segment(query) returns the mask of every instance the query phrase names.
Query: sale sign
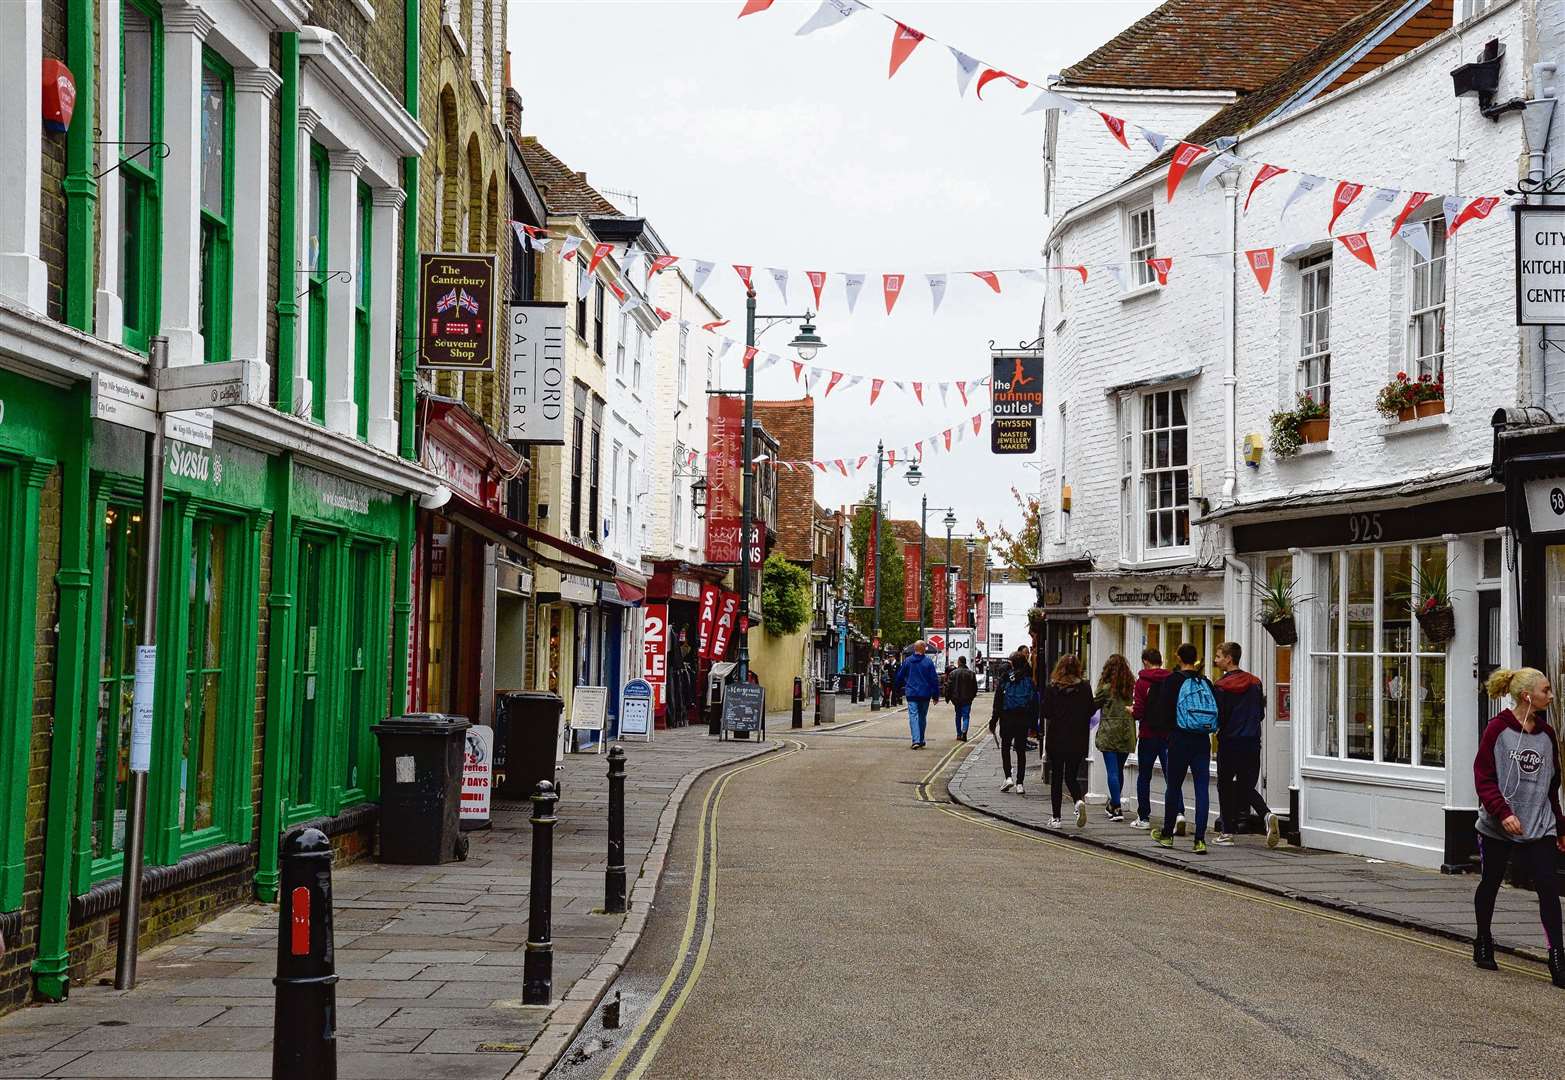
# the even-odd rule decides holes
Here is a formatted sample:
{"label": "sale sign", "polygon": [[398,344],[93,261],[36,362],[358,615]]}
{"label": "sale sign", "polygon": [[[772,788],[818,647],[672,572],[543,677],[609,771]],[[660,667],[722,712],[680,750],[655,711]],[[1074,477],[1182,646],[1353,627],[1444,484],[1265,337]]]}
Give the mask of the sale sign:
{"label": "sale sign", "polygon": [[643,660],[644,679],[653,687],[654,706],[660,708],[664,706],[667,677],[668,605],[664,603],[651,603],[644,608]]}
{"label": "sale sign", "polygon": [[920,588],[922,577],[922,552],[921,545],[909,542],[904,544],[904,621],[921,622],[920,599]]}
{"label": "sale sign", "polygon": [[877,535],[878,529],[872,524],[866,539],[866,548],[863,604],[867,607],[874,607],[875,603],[878,571],[877,558]]}
{"label": "sale sign", "polygon": [[944,564],[930,567],[933,608],[931,625],[944,629],[947,624],[947,568]]}
{"label": "sale sign", "polygon": [[738,593],[723,591],[721,593],[715,626],[712,656],[720,660],[726,655],[737,621],[741,598]]}
{"label": "sale sign", "polygon": [[711,584],[703,584],[701,590],[698,623],[698,654],[701,659],[711,659],[715,626],[721,590]]}

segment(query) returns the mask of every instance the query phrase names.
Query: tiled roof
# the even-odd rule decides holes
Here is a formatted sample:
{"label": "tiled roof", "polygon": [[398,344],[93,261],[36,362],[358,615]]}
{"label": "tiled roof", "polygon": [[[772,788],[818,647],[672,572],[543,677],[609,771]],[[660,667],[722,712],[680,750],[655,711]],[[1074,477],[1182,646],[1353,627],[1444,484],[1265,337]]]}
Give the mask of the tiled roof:
{"label": "tiled roof", "polygon": [[[815,478],[812,468],[781,469],[777,472],[778,534],[776,549],[791,561],[806,563],[813,559],[814,488]],[[753,404],[757,421],[777,438],[777,457],[787,461],[810,460],[814,455],[814,400],[808,396],[798,400],[758,400]]]}
{"label": "tiled roof", "polygon": [[572,171],[566,164],[541,145],[536,136],[523,136],[517,142],[524,164],[543,197],[550,214],[579,214],[619,218],[625,215],[587,182],[585,173]]}
{"label": "tiled roof", "polygon": [[1260,89],[1289,67],[1315,43],[1370,10],[1382,6],[1379,0],[1169,0],[1061,74],[1069,85],[1138,89],[1225,90],[1246,93]]}

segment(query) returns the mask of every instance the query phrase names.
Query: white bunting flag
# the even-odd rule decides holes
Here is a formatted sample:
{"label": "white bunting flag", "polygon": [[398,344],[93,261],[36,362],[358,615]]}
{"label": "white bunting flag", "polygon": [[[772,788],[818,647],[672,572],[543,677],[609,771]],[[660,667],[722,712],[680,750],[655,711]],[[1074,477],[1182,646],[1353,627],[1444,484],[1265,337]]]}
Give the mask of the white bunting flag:
{"label": "white bunting flag", "polygon": [[1122,267],[1118,265],[1112,264],[1105,267],[1105,270],[1115,282],[1118,288],[1122,291],[1126,289],[1126,284]]}
{"label": "white bunting flag", "polygon": [[764,371],[768,369],[781,361],[781,357],[774,353],[766,353],[757,367],[757,372]]}
{"label": "white bunting flag", "polygon": [[788,303],[788,272],[786,269],[768,268],[784,304]]}
{"label": "white bunting flag", "polygon": [[1366,202],[1365,211],[1358,223],[1358,227],[1361,231],[1371,222],[1392,212],[1396,201],[1400,194],[1400,190],[1393,188],[1381,188],[1374,191]]}
{"label": "white bunting flag", "polygon": [[1220,153],[1210,162],[1204,168],[1199,178],[1198,185],[1198,194],[1205,191],[1211,182],[1220,174],[1241,164],[1242,160],[1234,155],[1225,153]]}
{"label": "white bunting flag", "polygon": [[577,294],[577,299],[580,301],[586,299],[591,289],[591,279],[588,274],[584,265],[578,263]]}
{"label": "white bunting flag", "polygon": [[866,279],[866,274],[844,274],[846,300],[850,314],[854,311],[858,297]]}
{"label": "white bunting flag", "polygon": [[892,380],[892,385],[899,391],[903,393],[907,393],[907,389],[904,383],[905,382]]}
{"label": "white bunting flag", "polygon": [[1024,279],[1041,284],[1046,283],[1047,279],[1043,271],[1036,269],[1022,269],[1019,272]]}
{"label": "white bunting flag", "polygon": [[838,24],[866,6],[858,0],[823,0],[820,6],[807,22],[796,31],[796,36],[803,36]]}
{"label": "white bunting flag", "polygon": [[1286,216],[1288,210],[1298,199],[1325,184],[1325,178],[1309,174],[1301,174],[1298,183],[1286,201],[1279,216],[1279,221]]}
{"label": "white bunting flag", "polygon": [[1428,221],[1411,221],[1404,224],[1397,234],[1427,262],[1431,259],[1432,247]]}
{"label": "white bunting flag", "polygon": [[1283,248],[1280,258],[1285,261],[1300,253],[1304,252],[1312,246],[1312,242],[1294,242]]}
{"label": "white bunting flag", "polygon": [[627,245],[622,265],[625,278],[631,278],[639,264],[644,257],[645,252],[633,242]]}
{"label": "white bunting flag", "polygon": [[1141,128],[1141,133],[1143,137],[1153,149],[1156,152],[1161,153],[1163,149],[1168,137],[1161,133],[1153,131],[1149,129]]}
{"label": "white bunting flag", "polygon": [[581,237],[567,236],[562,243],[559,256],[562,261],[568,260],[572,258],[575,252],[582,242]]}
{"label": "white bunting flag", "polygon": [[957,64],[957,82],[959,90],[959,96],[965,97],[966,92],[978,68],[980,61],[961,52],[954,47],[948,46]]}
{"label": "white bunting flag", "polygon": [[850,376],[843,386],[844,390],[850,389],[862,382],[864,377],[859,375]]}
{"label": "white bunting flag", "polygon": [[1463,203],[1462,197],[1449,195],[1442,200],[1442,207],[1448,234],[1451,230],[1454,219],[1460,213]]}
{"label": "white bunting flag", "polygon": [[933,312],[937,313],[941,305],[947,285],[947,274],[930,274],[926,275],[931,291],[933,307]]}
{"label": "white bunting flag", "polygon": [[716,360],[720,363],[735,343],[733,339],[726,337],[722,338]]}
{"label": "white bunting flag", "polygon": [[709,261],[693,260],[692,292],[699,294],[708,279],[715,268],[715,263]]}
{"label": "white bunting flag", "polygon": [[1069,115],[1081,107],[1073,100],[1048,90],[1042,90],[1024,112],[1023,115],[1045,110],[1056,109],[1060,111],[1062,115]]}

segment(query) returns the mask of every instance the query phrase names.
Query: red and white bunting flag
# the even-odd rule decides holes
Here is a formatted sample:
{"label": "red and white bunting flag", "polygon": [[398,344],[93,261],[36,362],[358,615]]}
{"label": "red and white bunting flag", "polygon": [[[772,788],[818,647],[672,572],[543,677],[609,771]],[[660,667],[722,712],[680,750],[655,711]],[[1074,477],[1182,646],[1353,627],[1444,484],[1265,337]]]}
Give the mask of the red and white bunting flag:
{"label": "red and white bunting flag", "polygon": [[693,292],[699,294],[708,279],[715,268],[715,263],[702,260],[693,260],[694,268],[691,287]]}
{"label": "red and white bunting flag", "polygon": [[957,380],[954,384],[959,394],[964,407],[968,404],[967,383],[963,380]]}
{"label": "red and white bunting flag", "polygon": [[613,249],[613,245],[608,243],[600,243],[595,245],[587,268],[589,274],[593,273],[601,261],[611,253]]}
{"label": "red and white bunting flag", "polygon": [[848,475],[848,463],[840,458],[836,460],[837,471],[841,473],[844,477]]}
{"label": "red and white bunting flag", "polygon": [[1098,114],[1111,133],[1127,151],[1129,148],[1125,133],[1125,123],[1124,119],[1100,111]]}
{"label": "red and white bunting flag", "polygon": [[581,245],[582,241],[581,237],[572,236],[568,236],[563,240],[559,254],[559,258],[563,261],[569,261],[573,259],[577,248]]}
{"label": "red and white bunting flag", "polygon": [[1487,217],[1500,202],[1499,197],[1487,196],[1474,199],[1455,217],[1448,230],[1448,235],[1452,235],[1467,222],[1473,220],[1481,220]]}
{"label": "red and white bunting flag", "polygon": [[830,378],[822,398],[829,397],[830,392],[834,389],[844,376],[842,372],[833,370],[830,374]]}
{"label": "red and white bunting flag", "polygon": [[617,301],[623,305],[628,298],[628,294],[614,282],[605,280],[605,283],[614,295]]}
{"label": "red and white bunting flag", "polygon": [[1244,254],[1264,294],[1268,292],[1275,264],[1275,248],[1270,247],[1247,250]]}
{"label": "red and white bunting flag", "polygon": [[1372,269],[1378,269],[1370,244],[1367,233],[1361,232],[1352,234],[1347,234],[1337,237],[1351,254]]}
{"label": "red and white bunting flag", "polygon": [[1068,115],[1075,112],[1080,107],[1074,99],[1066,97],[1048,89],[1043,89],[1028,107],[1022,112],[1024,116],[1035,112],[1051,110],[1057,110],[1063,115]]}
{"label": "red and white bunting flag", "polygon": [[1077,264],[1078,265],[1063,266],[1056,269],[1073,271],[1079,274],[1082,284],[1086,283],[1088,279],[1088,269],[1085,265]]}
{"label": "red and white bunting flag", "polygon": [[753,267],[749,265],[732,264],[736,272],[748,291],[753,289],[752,278],[752,273]]}
{"label": "red and white bunting flag", "polygon": [[1018,88],[1026,88],[1027,82],[1001,70],[990,68],[979,75],[975,95],[981,100],[984,87],[990,82],[996,79],[1005,78]]}
{"label": "red and white bunting flag", "polygon": [[812,460],[810,464],[819,469],[823,473],[828,472],[826,463],[818,460]]}
{"label": "red and white bunting flag", "polygon": [[1155,152],[1160,154],[1163,150],[1168,138],[1167,135],[1145,128],[1139,128],[1142,136]]}
{"label": "red and white bunting flag", "polygon": [[1391,234],[1394,238],[1402,229],[1407,222],[1411,214],[1419,208],[1429,197],[1430,193],[1420,192],[1414,192],[1410,196],[1395,220],[1391,229]]}
{"label": "red and white bunting flag", "polygon": [[897,454],[897,450],[890,450],[888,453],[888,463],[890,467],[894,468],[896,463]]}
{"label": "red and white bunting flag", "polygon": [[903,63],[924,38],[925,34],[896,21],[892,40],[888,78],[893,77]]}
{"label": "red and white bunting flag", "polygon": [[655,258],[649,267],[649,275],[658,273],[672,266],[678,261],[679,257],[675,255],[660,255]]}
{"label": "red and white bunting flag", "polygon": [[947,428],[943,433],[944,446],[947,451],[951,450],[952,445],[953,429]]}
{"label": "red and white bunting flag", "polygon": [[1180,142],[1173,153],[1167,176],[1167,201],[1171,202],[1181,180],[1194,162],[1207,152],[1207,148],[1199,144]]}
{"label": "red and white bunting flag", "polygon": [[1245,200],[1244,211],[1247,213],[1252,198],[1258,188],[1267,181],[1288,171],[1286,168],[1270,164],[1263,163],[1252,181]]}
{"label": "red and white bunting flag", "polygon": [[1325,184],[1325,178],[1310,174],[1301,174],[1297,184],[1286,200],[1279,216],[1279,223],[1297,200]]}
{"label": "red and white bunting flag", "polygon": [[880,394],[884,383],[883,379],[876,378],[871,380],[871,391],[869,397],[869,404],[873,405]]}
{"label": "red and white bunting flag", "polygon": [[868,455],[866,454],[859,457],[854,467],[856,471],[862,469],[865,465],[868,459]]}
{"label": "red and white bunting flag", "polygon": [[1454,220],[1461,211],[1463,204],[1462,197],[1454,195],[1446,195],[1441,202],[1441,208],[1449,237]]}
{"label": "red and white bunting flag", "polygon": [[884,274],[883,279],[883,291],[887,315],[891,314],[893,308],[899,296],[904,280],[904,274]]}
{"label": "red and white bunting flag", "polygon": [[794,374],[796,382],[799,381],[804,367],[803,363],[799,361],[793,361],[792,364],[794,370]]}
{"label": "red and white bunting flag", "polygon": [[861,0],[823,0],[819,8],[796,32],[796,36],[803,36],[824,28],[828,28],[843,21],[866,6]]}
{"label": "red and white bunting flag", "polygon": [[809,280],[814,294],[816,311],[820,309],[822,292],[827,276],[826,272],[820,271],[806,271],[806,275]]}
{"label": "red and white bunting flag", "polygon": [[931,290],[932,304],[932,313],[937,313],[943,300],[947,284],[947,274],[930,274],[926,275]]}
{"label": "red and white bunting flag", "polygon": [[772,277],[785,305],[788,301],[788,290],[787,292],[789,273],[787,269],[767,268]]}
{"label": "red and white bunting flag", "polygon": [[758,351],[757,346],[747,346],[744,351],[742,366],[747,369],[750,367]]}
{"label": "red and white bunting flag", "polygon": [[746,0],[745,4],[738,16],[740,18],[767,10],[775,0]]}
{"label": "red and white bunting flag", "polygon": [[975,414],[971,419],[972,430],[974,435],[977,435],[980,431],[983,418],[983,414]]}
{"label": "red and white bunting flag", "polygon": [[948,381],[941,381],[936,384],[940,394],[942,406],[946,405],[948,401],[948,396],[950,384]]}
{"label": "red and white bunting flag", "polygon": [[1358,228],[1363,229],[1371,222],[1392,212],[1396,198],[1401,192],[1396,188],[1379,188],[1374,191],[1366,201],[1365,210],[1358,223]]}
{"label": "red and white bunting flag", "polygon": [[1411,248],[1415,251],[1427,262],[1432,259],[1432,241],[1430,227],[1432,220],[1416,220],[1408,222],[1397,235]]}
{"label": "red and white bunting flag", "polygon": [[920,382],[913,383],[913,396],[917,398],[920,405],[924,404],[924,384]]}
{"label": "red and white bunting flag", "polygon": [[919,460],[921,461],[924,455],[923,440],[921,440],[913,445]]}
{"label": "red and white bunting flag", "polygon": [[1158,257],[1145,260],[1147,264],[1154,272],[1160,286],[1166,286],[1173,259],[1172,257]]}
{"label": "red and white bunting flag", "polygon": [[953,46],[947,46],[957,64],[957,80],[959,91],[959,96],[964,97],[967,89],[970,85],[980,63],[977,59],[959,51]]}
{"label": "red and white bunting flag", "polygon": [[1364,185],[1347,181],[1339,181],[1333,195],[1332,204],[1332,212],[1328,227],[1328,234],[1332,232],[1337,221],[1345,210],[1354,202],[1364,189]]}
{"label": "red and white bunting flag", "polygon": [[654,307],[655,312],[661,321],[666,322],[673,318],[673,314],[665,309],[658,307]]}
{"label": "red and white bunting flag", "polygon": [[729,321],[725,319],[702,324],[702,331],[714,332],[720,327],[728,325]]}
{"label": "red and white bunting flag", "polygon": [[850,315],[854,312],[859,295],[866,279],[865,274],[844,273],[844,287],[846,299]]}
{"label": "red and white bunting flag", "polygon": [[1001,285],[996,273],[992,271],[973,271],[972,274],[990,286],[997,295],[1001,292]]}

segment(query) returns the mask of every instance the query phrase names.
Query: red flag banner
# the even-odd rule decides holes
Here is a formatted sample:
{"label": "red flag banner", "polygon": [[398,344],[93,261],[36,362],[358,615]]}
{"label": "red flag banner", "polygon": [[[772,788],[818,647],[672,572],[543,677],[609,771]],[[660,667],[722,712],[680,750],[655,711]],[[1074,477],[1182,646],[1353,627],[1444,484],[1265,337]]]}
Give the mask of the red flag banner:
{"label": "red flag banner", "polygon": [[714,332],[718,329],[728,324],[729,320],[719,320],[717,321],[709,322],[702,325],[702,331]]}
{"label": "red flag banner", "polygon": [[1180,142],[1173,153],[1167,176],[1167,201],[1171,202],[1178,186],[1185,174],[1194,162],[1207,152],[1207,148],[1199,144]]}
{"label": "red flag banner", "polygon": [[903,63],[924,38],[924,34],[897,21],[894,30],[888,78],[893,77]]}
{"label": "red flag banner", "polygon": [[1148,266],[1152,268],[1160,286],[1166,286],[1173,259],[1172,257],[1158,257],[1145,260]]}
{"label": "red flag banner", "polygon": [[943,432],[944,445],[947,451],[950,451],[952,445],[953,429],[949,428]]}
{"label": "red flag banner", "polygon": [[866,535],[866,544],[863,603],[864,607],[873,607],[878,573],[877,556],[877,540],[875,522],[871,518],[871,523]]}
{"label": "red flag banner", "polygon": [[956,582],[956,621],[958,626],[967,626],[969,622],[969,615],[970,611],[969,604],[970,598],[969,583],[965,578],[958,576]]}
{"label": "red flag banner", "polygon": [[627,298],[628,294],[613,281],[605,281],[605,283],[616,298],[619,303],[623,304]]}
{"label": "red flag banner", "polygon": [[997,295],[1001,292],[1001,285],[996,273],[992,271],[973,271],[973,275],[988,284]]}
{"label": "red flag banner", "polygon": [[738,17],[742,18],[749,15],[767,10],[775,0],[747,0]]}
{"label": "red flag banner", "polygon": [[979,75],[975,92],[977,97],[981,100],[983,88],[990,82],[999,78],[1005,78],[1018,88],[1024,88],[1028,85],[1026,81],[1001,70],[989,68]]}
{"label": "red flag banner", "polygon": [[980,431],[983,418],[983,414],[975,414],[971,419],[972,430],[976,436]]}
{"label": "red flag banner", "polygon": [[942,630],[946,629],[947,607],[947,567],[943,565],[934,565],[930,567],[931,581],[931,625]]}
{"label": "red flag banner", "polygon": [[1256,190],[1265,182],[1288,171],[1287,169],[1279,166],[1263,163],[1253,180],[1246,197],[1244,209],[1247,214],[1250,202]]}
{"label": "red flag banner", "polygon": [[801,376],[804,366],[802,362],[798,361],[792,361],[796,383],[798,382]]}
{"label": "red flag banner", "polygon": [[1101,118],[1108,129],[1124,148],[1128,150],[1129,146],[1125,134],[1125,121],[1121,118],[1106,113],[1098,112]]}
{"label": "red flag banner", "polygon": [[758,347],[754,346],[747,346],[744,351],[742,365],[745,369],[751,366],[758,351]]}
{"label": "red flag banner", "polygon": [[612,252],[612,244],[606,243],[600,243],[595,245],[587,268],[587,274],[592,274],[601,261]]}
{"label": "red flag banner", "polygon": [[965,380],[956,380],[955,385],[960,396],[964,407],[968,404],[967,385]]}
{"label": "red flag banner", "polygon": [[713,635],[718,609],[721,590],[713,584],[705,583],[701,588],[698,622],[698,656],[702,659],[710,659],[712,655]]}
{"label": "red flag banner", "polygon": [[830,378],[822,398],[827,397],[844,376],[842,372],[833,370],[830,374]]}
{"label": "red flag banner", "polygon": [[920,609],[920,591],[922,575],[922,550],[919,544],[906,541],[903,546],[904,568],[904,620],[910,622],[921,622],[922,617]]}
{"label": "red flag banner", "polygon": [[1364,189],[1364,185],[1340,180],[1335,190],[1332,202],[1333,211],[1328,226],[1328,234],[1332,231],[1341,215],[1356,199]]}
{"label": "red flag banner", "polygon": [[1391,229],[1391,236],[1395,237],[1403,227],[1410,215],[1418,209],[1429,197],[1429,193],[1419,192],[1414,192],[1410,196],[1403,208],[1398,215]]}
{"label": "red flag banner", "polygon": [[1370,244],[1367,233],[1362,232],[1351,234],[1345,234],[1338,238],[1352,255],[1373,269],[1378,269]]}
{"label": "red flag banner", "polygon": [[1245,256],[1264,294],[1268,292],[1274,268],[1275,248],[1267,248],[1247,250]]}
{"label": "red flag banner", "polygon": [[674,255],[660,255],[654,259],[649,268],[649,273],[658,273],[672,266],[677,262],[679,257]]}
{"label": "red flag banner", "polygon": [[835,459],[834,463],[844,477],[848,477],[848,470],[844,459]]}
{"label": "red flag banner", "polygon": [[741,508],[741,470],[743,415],[743,399],[734,395],[717,395],[709,407],[707,461],[708,496],[707,501],[708,524],[706,549],[707,561],[715,564],[739,562]]}
{"label": "red flag banner", "polygon": [[1084,284],[1088,281],[1088,270],[1086,266],[1077,264],[1060,268],[1077,272],[1080,275],[1081,283]]}
{"label": "red flag banner", "polygon": [[980,593],[977,597],[977,627],[975,627],[975,638],[984,642],[986,652],[989,640],[988,599],[986,594]]}
{"label": "red flag banner", "polygon": [[904,280],[904,274],[884,274],[883,279],[883,287],[886,311],[889,316],[899,296]]}
{"label": "red flag banner", "polygon": [[806,275],[812,287],[815,299],[815,304],[817,311],[820,309],[822,292],[827,276],[826,272],[820,271],[806,271]]}
{"label": "red flag banner", "polygon": [[1471,220],[1481,220],[1487,217],[1500,201],[1498,197],[1488,196],[1474,199],[1454,217],[1447,235],[1454,235],[1462,225]]}
{"label": "red flag banner", "polygon": [[873,405],[880,394],[884,383],[884,379],[874,378],[871,382],[871,389],[869,399],[869,404]]}
{"label": "red flag banner", "polygon": [[733,267],[748,291],[753,289],[752,280],[752,273],[753,267],[749,265],[733,264]]}
{"label": "red flag banner", "polygon": [[922,391],[923,387],[921,382],[912,382],[911,385],[915,394],[915,396],[921,406],[923,403]]}

